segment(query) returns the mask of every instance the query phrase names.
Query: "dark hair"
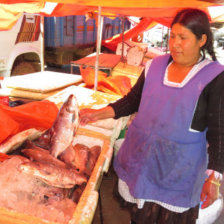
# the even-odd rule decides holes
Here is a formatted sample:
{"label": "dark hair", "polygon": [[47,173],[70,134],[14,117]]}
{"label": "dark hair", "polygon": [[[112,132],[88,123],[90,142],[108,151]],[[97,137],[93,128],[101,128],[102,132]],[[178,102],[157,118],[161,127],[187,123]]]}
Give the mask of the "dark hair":
{"label": "dark hair", "polygon": [[213,36],[212,32],[210,28],[209,18],[205,12],[201,10],[197,9],[190,8],[186,8],[178,12],[175,17],[171,25],[171,28],[174,24],[178,23],[189,29],[196,36],[198,40],[201,39],[201,38],[204,33],[207,37],[207,40],[204,46],[200,47],[203,54],[203,57],[205,57],[206,50],[207,52],[215,62],[216,59],[215,52],[214,53],[213,44]]}

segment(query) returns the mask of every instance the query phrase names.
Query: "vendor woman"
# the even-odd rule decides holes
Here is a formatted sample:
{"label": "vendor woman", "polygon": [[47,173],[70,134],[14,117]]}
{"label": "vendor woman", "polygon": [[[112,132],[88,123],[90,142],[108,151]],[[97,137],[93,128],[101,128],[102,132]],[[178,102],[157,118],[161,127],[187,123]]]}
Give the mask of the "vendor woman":
{"label": "vendor woman", "polygon": [[141,76],[128,95],[102,109],[95,110],[91,109],[82,109],[80,115],[82,124],[106,118],[117,118],[138,112],[129,128],[124,142],[114,160],[114,168],[118,176],[118,190],[121,201],[125,202],[131,213],[132,223],[142,224],[159,223],[185,224],[195,223],[198,215],[200,200],[200,195],[207,198],[203,207],[217,199],[217,194],[224,167],[224,67],[217,62],[213,47],[213,40],[208,17],[205,12],[197,9],[184,9],[177,13],[172,23],[169,42],[170,54],[156,57]]}

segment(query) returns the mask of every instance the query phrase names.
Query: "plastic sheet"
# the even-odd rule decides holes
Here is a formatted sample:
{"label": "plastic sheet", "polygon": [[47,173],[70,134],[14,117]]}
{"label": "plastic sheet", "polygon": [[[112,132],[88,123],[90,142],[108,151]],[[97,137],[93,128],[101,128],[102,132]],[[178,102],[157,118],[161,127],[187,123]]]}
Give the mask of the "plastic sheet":
{"label": "plastic sheet", "polygon": [[[131,81],[129,77],[120,75],[116,76],[111,76],[107,77],[107,74],[101,71],[99,71],[98,78],[98,90],[103,92],[111,94],[115,94],[123,96],[127,94],[130,90],[132,86],[131,83]],[[94,85],[94,81],[95,73],[94,69],[93,69],[89,67],[85,69],[81,67],[80,68],[81,74],[84,81],[87,87],[92,88]]]}
{"label": "plastic sheet", "polygon": [[1,132],[0,139],[0,143],[7,139],[9,137],[21,131],[31,128],[35,128],[41,130],[47,129],[51,127],[53,123],[56,118],[58,111],[58,110],[57,106],[53,103],[49,101],[45,100],[45,101],[32,102],[22,105],[15,107],[11,107],[1,104],[0,105],[0,128]]}
{"label": "plastic sheet", "polygon": [[[95,70],[89,67],[85,68],[84,69],[81,65],[80,67],[80,68],[81,76],[82,76],[84,83],[85,81],[86,86],[91,87],[95,86],[94,85],[95,74]],[[98,82],[99,82],[105,78],[106,78],[107,74],[105,72],[99,71],[98,72]]]}
{"label": "plastic sheet", "polygon": [[9,103],[9,97],[7,96],[0,96],[0,104],[7,105],[8,107]]}
{"label": "plastic sheet", "polygon": [[19,129],[19,124],[9,116],[8,116],[6,112],[4,112],[0,107],[0,128],[1,132],[0,139],[0,143],[4,141],[7,137],[17,133]]}

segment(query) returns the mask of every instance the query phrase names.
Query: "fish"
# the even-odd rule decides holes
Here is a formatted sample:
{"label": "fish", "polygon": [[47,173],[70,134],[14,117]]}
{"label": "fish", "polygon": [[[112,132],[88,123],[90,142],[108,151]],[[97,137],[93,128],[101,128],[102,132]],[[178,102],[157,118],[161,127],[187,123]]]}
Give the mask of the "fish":
{"label": "fish", "polygon": [[39,147],[49,150],[50,149],[50,145],[52,134],[53,129],[51,128],[47,130],[39,137],[39,138],[33,141],[32,140],[33,144],[34,144]]}
{"label": "fish", "polygon": [[54,157],[50,154],[48,150],[43,149],[36,146],[34,147],[36,148],[29,148],[23,149],[21,150],[22,154],[26,156],[32,161],[36,161],[50,163],[60,167],[66,168],[66,164],[60,160]]}
{"label": "fish", "polygon": [[70,145],[60,156],[60,159],[66,163],[67,164],[73,167],[77,170],[81,172],[81,173],[85,173],[87,162],[88,164],[89,156],[89,148],[86,146],[82,144],[77,144],[74,146]]}
{"label": "fish", "polygon": [[78,103],[76,98],[72,93],[68,98],[63,104],[52,127],[50,132],[52,133],[50,144],[50,150],[49,148],[51,155],[52,155],[57,158],[60,154],[68,148],[72,142],[74,136],[78,128],[79,122],[79,112]]}
{"label": "fish", "polygon": [[22,172],[35,177],[37,178],[46,184],[50,186],[52,186],[62,188],[71,188],[75,186],[76,185],[80,185],[87,182],[87,178],[83,175],[79,173],[74,169],[70,168],[65,168],[54,165],[56,164],[42,162],[38,161],[31,161],[20,164],[19,168]]}
{"label": "fish", "polygon": [[69,166],[73,167],[80,172],[87,175],[88,176],[90,176],[93,170],[99,156],[101,152],[101,147],[98,145],[96,145],[90,148],[87,146],[83,144],[78,143],[73,146],[71,145],[60,155],[60,159],[65,162],[65,164],[69,165]]}
{"label": "fish", "polygon": [[43,131],[38,130],[34,128],[30,128],[30,129],[25,130],[18,133],[9,138],[7,141],[0,144],[0,152],[3,153],[10,153],[14,151],[18,148],[27,140],[31,140],[31,141],[40,137],[43,133]]}
{"label": "fish", "polygon": [[89,160],[87,166],[88,173],[87,174],[91,175],[91,173],[93,170],[100,154],[101,152],[101,147],[98,145],[94,145],[96,146],[92,146],[89,150],[90,150],[90,155]]}
{"label": "fish", "polygon": [[76,186],[73,190],[72,195],[71,193],[71,198],[77,205],[78,203],[80,198],[86,186],[86,184],[81,184],[83,185]]}

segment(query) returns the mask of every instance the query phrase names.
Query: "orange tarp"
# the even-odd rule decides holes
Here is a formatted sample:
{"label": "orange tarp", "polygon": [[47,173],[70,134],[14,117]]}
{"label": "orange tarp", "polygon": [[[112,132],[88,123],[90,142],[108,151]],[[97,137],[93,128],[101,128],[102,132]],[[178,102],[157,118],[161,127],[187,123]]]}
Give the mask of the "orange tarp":
{"label": "orange tarp", "polygon": [[23,12],[34,13],[38,13],[44,6],[44,4],[42,3],[36,3],[24,4],[20,3],[22,4],[16,4],[10,5],[4,4],[0,4],[0,30],[7,30],[12,28],[16,23],[19,18],[22,14]]}
{"label": "orange tarp", "polygon": [[[154,1],[150,0],[141,0],[137,1],[131,0],[48,0],[47,2],[51,2],[66,3],[87,6],[98,6],[107,7],[128,8],[132,8],[134,13],[135,10],[136,12],[136,7],[141,8],[151,8],[176,7],[205,7],[210,6],[215,4],[212,3],[195,0],[168,0],[170,1],[162,0],[158,0]],[[5,3],[9,4],[13,3],[17,3],[42,2],[46,2],[45,0],[32,0],[34,1],[28,0],[0,0],[1,3]]]}
{"label": "orange tarp", "polygon": [[54,9],[52,12],[53,13],[48,14],[43,11],[41,13],[42,15],[47,16],[54,16],[59,17],[63,16],[76,15],[83,15],[90,11],[93,11],[98,9],[97,7],[87,6],[78,5],[70,4],[61,4],[59,3]]}
{"label": "orange tarp", "polygon": [[[90,87],[90,88],[94,86],[95,74],[94,69],[90,68],[91,67],[85,68],[84,69],[81,65],[80,68],[81,76],[82,76],[84,83],[85,81],[86,86]],[[102,82],[101,81],[108,76],[107,75],[105,72],[99,71],[98,72],[98,82]]]}
{"label": "orange tarp", "polygon": [[[173,15],[173,10],[180,8],[187,7],[196,7],[205,8],[209,6],[219,5],[215,4],[201,1],[193,0],[168,0],[170,1],[160,0],[153,1],[151,0],[142,0],[138,1],[128,0],[71,0],[50,0],[46,1],[42,0],[0,0],[0,3],[12,4],[15,3],[27,3],[31,4],[31,2],[42,3],[48,2],[61,3],[55,8],[51,14],[51,16],[79,15],[88,11],[93,10],[91,11],[98,9],[98,5],[102,7],[102,12],[112,13],[118,15],[122,15],[142,17],[155,17],[159,18],[170,17],[171,12]],[[32,9],[36,8],[32,5],[31,5]]]}
{"label": "orange tarp", "polygon": [[[179,9],[183,7],[179,6],[172,6],[172,5],[164,7],[157,7],[155,8],[151,7],[145,8],[141,8],[137,5],[134,9],[129,7],[129,6],[125,8],[120,8],[115,6],[111,7],[102,7],[102,14],[106,13],[110,13],[116,15],[132,16],[141,17],[162,18],[173,17],[173,16],[176,12]],[[82,15],[89,11],[99,10],[97,6],[78,5],[72,4],[65,4],[59,3],[61,4],[58,4],[50,15],[51,16],[56,16],[77,15]],[[193,7],[198,7],[202,9],[207,8],[202,5],[203,6],[195,6]]]}
{"label": "orange tarp", "polygon": [[0,139],[0,143],[9,137],[21,131],[31,128],[35,128],[40,130],[44,130],[50,128],[55,120],[58,112],[58,110],[57,106],[53,103],[49,101],[45,100],[46,101],[42,101],[32,102],[22,105],[15,107],[10,107],[1,103],[0,104],[0,128],[1,132]]}
{"label": "orange tarp", "polygon": [[[124,34],[118,34],[106,40],[104,40],[102,41],[102,45],[110,49],[111,50],[116,51],[117,45],[118,43],[122,42],[122,38],[125,41],[130,39],[135,36],[153,27],[158,23],[159,23],[165,26],[170,27],[173,17],[176,13],[177,9],[173,9],[171,7],[168,11],[168,9],[166,9],[167,12],[165,13],[164,9],[153,9],[151,10],[152,14],[149,15],[153,17],[147,17],[142,19],[139,24],[138,24],[134,27],[131,29],[124,32]],[[166,16],[168,15],[167,11],[168,12],[170,13],[170,17]],[[163,16],[164,14],[164,17],[159,17],[158,15]],[[207,11],[205,8],[204,11]],[[161,12],[160,14],[158,13]]]}
{"label": "orange tarp", "polygon": [[[99,54],[99,59],[98,57],[99,63],[99,68],[106,69],[111,69],[116,66],[121,59],[121,57],[120,55],[112,54],[102,53],[104,54]],[[94,55],[82,58],[78,60],[70,62],[72,63],[72,64],[80,66],[95,67],[96,56],[94,53]]]}
{"label": "orange tarp", "polygon": [[[125,32],[124,33],[124,41],[128,40],[134,36],[142,32],[153,22],[151,18],[143,18],[138,25],[131,29]],[[110,49],[114,51],[116,51],[117,44],[121,42],[122,42],[122,34],[117,34],[119,35],[114,36],[109,39],[102,41],[102,45],[103,45]]]}
{"label": "orange tarp", "polygon": [[[131,87],[131,83],[130,78],[129,78],[125,76],[116,76],[112,77],[112,76],[107,77],[107,74],[101,71],[98,71],[98,90],[102,91],[103,92],[111,94],[115,94],[123,96],[127,94],[130,91]],[[95,77],[95,73],[94,69],[89,67],[85,68],[84,69],[81,65],[80,67],[80,71],[83,79],[86,85],[86,87],[91,88],[95,87],[94,86]]]}
{"label": "orange tarp", "polygon": [[[51,0],[47,1],[48,3],[59,3],[56,7],[52,5],[52,9],[49,14],[49,12],[44,11],[44,4],[46,1],[42,0],[0,0],[0,3],[6,3],[0,5],[0,30],[10,29],[13,26],[20,15],[21,12],[39,13],[45,16],[58,16],[79,15],[83,15],[87,12],[97,10],[100,5],[102,8],[102,12],[128,16],[147,17],[151,18],[162,24],[168,23],[173,17],[177,10],[184,7],[198,7],[204,9],[209,6],[213,6],[217,4],[194,0],[171,0],[167,1],[163,0],[155,0],[157,1],[145,0],[136,1],[130,0],[64,0]],[[23,5],[18,3],[28,3]]]}

